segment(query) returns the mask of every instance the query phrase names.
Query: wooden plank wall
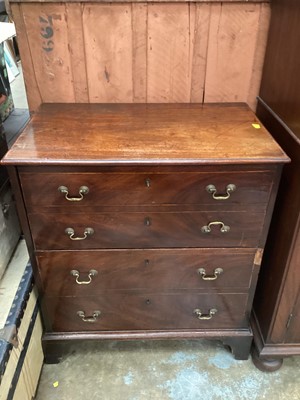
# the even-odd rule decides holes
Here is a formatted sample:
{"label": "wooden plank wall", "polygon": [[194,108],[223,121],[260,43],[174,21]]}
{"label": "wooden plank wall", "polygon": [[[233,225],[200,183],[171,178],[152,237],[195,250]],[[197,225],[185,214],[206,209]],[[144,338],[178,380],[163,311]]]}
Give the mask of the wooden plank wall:
{"label": "wooden plank wall", "polygon": [[196,102],[247,102],[254,110],[260,82],[270,15],[270,7],[267,3],[114,3],[12,3],[11,7],[17,32],[30,110],[35,110],[41,102]]}

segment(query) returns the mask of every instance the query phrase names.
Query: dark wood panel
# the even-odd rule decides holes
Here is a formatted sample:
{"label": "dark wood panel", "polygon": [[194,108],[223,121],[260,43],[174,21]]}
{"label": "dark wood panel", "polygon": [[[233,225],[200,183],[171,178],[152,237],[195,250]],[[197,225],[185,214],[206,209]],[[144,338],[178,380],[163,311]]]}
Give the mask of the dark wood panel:
{"label": "dark wood panel", "polygon": [[[36,248],[40,250],[55,249],[68,249],[125,248],[180,247],[256,247],[260,238],[265,215],[260,213],[250,212],[192,212],[136,213],[122,212],[118,213],[72,214],[49,213],[45,214],[29,214],[29,219]],[[92,228],[95,232],[83,240],[71,240],[69,236],[65,231],[68,227],[73,229],[75,238],[84,237],[84,231],[88,228]],[[217,222],[218,224],[210,226],[210,233],[203,232],[204,227]],[[223,225],[231,229],[226,232],[222,232]]]}
{"label": "dark wood panel", "polygon": [[[195,289],[208,290],[212,289],[220,291],[231,288],[243,288],[246,292],[249,287],[256,249],[247,249],[243,250],[237,249],[218,249],[214,250],[208,249],[160,249],[158,250],[127,250],[79,251],[39,252],[37,256],[43,288],[47,295],[64,296],[87,296],[106,291],[125,289],[152,290],[169,291],[173,289]],[[79,273],[78,281],[91,282],[88,284],[76,284],[76,277],[70,273],[76,269]],[[90,270],[96,270],[98,274],[89,276]],[[221,268],[223,272],[219,274],[214,271]],[[204,269],[203,276],[199,272],[200,268]],[[205,280],[205,279],[217,277],[215,280]]]}
{"label": "dark wood panel", "polygon": [[[43,104],[12,148],[3,159],[6,164],[20,164],[103,165],[113,165],[182,164],[220,164],[283,163],[289,160],[246,105],[161,104]],[[253,123],[258,124],[256,129]]]}
{"label": "dark wood panel", "polygon": [[28,165],[21,165],[17,167],[20,174],[30,173],[37,174],[47,173],[51,174],[70,173],[74,174],[97,173],[109,173],[113,174],[118,173],[144,173],[148,174],[150,171],[154,174],[200,173],[219,173],[240,174],[249,172],[258,174],[262,172],[266,173],[271,172],[276,175],[278,168],[277,164],[270,164],[266,162],[265,164],[260,164],[252,163],[248,164],[232,165],[228,164],[224,165],[220,165],[208,164],[199,166],[197,165],[182,165],[178,164],[170,165],[158,164],[150,165],[126,165],[118,166],[118,164],[112,165],[95,166],[87,165],[43,165],[41,164],[32,166]]}
{"label": "dark wood panel", "polygon": [[274,359],[273,367],[279,369],[282,362],[279,358],[299,353],[299,327],[299,217],[300,195],[299,177],[300,155],[300,81],[299,77],[300,63],[299,49],[300,43],[300,5],[298,1],[292,0],[272,0],[271,5],[272,15],[259,100],[257,114],[275,139],[291,159],[291,163],[283,168],[283,173],[265,250],[254,303],[253,321],[255,348],[255,361],[260,369],[269,369],[268,361]]}
{"label": "dark wood panel", "polygon": [[[21,181],[26,205],[32,207],[69,206],[70,211],[76,210],[85,206],[106,205],[128,205],[193,204],[212,204],[224,207],[228,205],[240,205],[255,204],[260,208],[264,209],[268,201],[273,179],[272,171],[252,172],[223,172],[209,173],[205,172],[193,173],[154,173],[150,171],[146,173],[109,173],[100,171],[96,173],[21,173]],[[65,198],[65,194],[57,189],[62,186],[68,189],[68,198],[80,199],[78,201],[69,201]],[[88,193],[81,200],[80,189],[83,185],[88,188]],[[210,193],[207,188],[212,184],[216,190]],[[233,184],[235,186],[234,191],[230,191]]]}
{"label": "dark wood panel", "polygon": [[[261,331],[266,340],[272,340],[272,343],[283,343],[287,330],[286,325],[288,321],[290,313],[292,313],[297,292],[297,280],[293,278],[293,290],[287,289],[285,299],[282,303],[280,312],[277,316],[279,302],[286,280],[287,274],[292,273],[297,274],[297,267],[289,269],[289,260],[291,256],[291,244],[293,243],[299,215],[300,194],[299,185],[300,148],[287,127],[266,103],[260,100],[257,111],[260,118],[267,128],[271,131],[278,142],[291,158],[291,163],[284,167],[279,188],[272,221],[270,227],[261,270],[254,302],[254,307]],[[273,324],[277,321],[276,326]]]}
{"label": "dark wood panel", "polygon": [[300,9],[298,0],[272,0],[271,5],[271,22],[263,72],[260,96],[283,121],[291,130],[293,135],[299,142],[300,138],[300,117],[299,113],[300,105],[300,81],[299,77],[300,63],[300,56],[299,52],[300,40]]}
{"label": "dark wood panel", "polygon": [[[286,296],[289,300],[292,296],[293,304],[293,308],[289,316],[290,318],[289,323],[287,327],[287,333],[285,339],[285,343],[300,343],[300,281],[299,267],[300,263],[300,217],[299,215],[297,235],[294,242],[292,247],[292,251],[290,261],[290,271],[287,283],[286,284],[286,292],[283,293],[283,298]],[[281,307],[279,307],[278,315],[280,315]]]}
{"label": "dark wood panel", "polygon": [[273,342],[277,343],[283,341],[286,343],[300,343],[300,276],[299,272],[300,260],[300,215],[299,213],[297,224],[294,233],[293,240],[290,245],[290,253],[288,258],[286,267],[287,269],[287,275],[285,280],[283,289],[275,320],[274,327],[271,338]]}
{"label": "dark wood panel", "polygon": [[[211,329],[215,328],[222,329],[247,328],[245,312],[247,294],[226,294],[221,295],[215,294],[165,294],[149,293],[145,295],[128,293],[120,295],[89,297],[49,297],[44,299],[50,320],[54,331],[86,331],[109,330],[136,330],[192,329]],[[83,322],[77,314],[78,311],[84,311],[86,317],[90,317],[96,310],[102,312],[94,323],[88,322]],[[206,316],[212,308],[217,310],[210,320],[199,320],[193,311],[199,308]]]}

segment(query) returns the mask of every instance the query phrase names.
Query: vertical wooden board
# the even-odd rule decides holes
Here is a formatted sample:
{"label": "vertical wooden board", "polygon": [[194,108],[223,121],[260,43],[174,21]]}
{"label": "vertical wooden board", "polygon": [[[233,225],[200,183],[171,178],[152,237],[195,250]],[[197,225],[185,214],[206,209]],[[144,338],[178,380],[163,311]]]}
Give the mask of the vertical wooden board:
{"label": "vertical wooden board", "polygon": [[190,101],[193,103],[198,103],[203,101],[205,81],[206,71],[207,54],[208,42],[211,4],[191,3],[190,8],[190,28],[193,39],[193,50],[191,53],[191,94]]}
{"label": "vertical wooden board", "polygon": [[66,3],[67,28],[68,32],[68,38],[73,80],[75,102],[82,103],[89,102],[88,91],[87,78],[85,54],[82,20],[82,5],[79,3]]}
{"label": "vertical wooden board", "polygon": [[205,86],[205,102],[247,102],[249,87],[252,76],[252,71],[253,59],[255,52],[256,41],[260,12],[260,4],[239,4],[221,3],[221,4],[211,4],[211,16],[207,62],[207,70]]}
{"label": "vertical wooden board", "polygon": [[[28,347],[24,361],[21,373],[15,389],[14,400],[31,400],[35,395],[40,375],[44,357],[41,344],[42,328],[41,318],[39,314],[38,314]],[[26,392],[28,393],[28,397],[24,397]]]}
{"label": "vertical wooden board", "polygon": [[259,92],[265,55],[271,14],[270,4],[266,3],[262,3],[260,6],[260,16],[259,23],[256,40],[256,44],[253,62],[251,79],[249,87],[248,98],[247,102],[254,112],[256,110],[257,102],[256,97],[258,96]]}
{"label": "vertical wooden board", "polygon": [[132,3],[132,54],[133,58],[132,62],[133,98],[133,102],[141,103],[145,103],[147,99],[147,33],[147,29],[148,7],[146,3],[138,4],[140,3]]}
{"label": "vertical wooden board", "polygon": [[32,112],[36,110],[42,102],[42,98],[41,97],[36,79],[31,52],[28,40],[26,29],[23,18],[21,10],[21,6],[17,3],[12,3],[11,8],[15,24],[22,66],[29,109]]}
{"label": "vertical wooden board", "polygon": [[[291,239],[291,244],[286,262],[286,273],[282,280],[282,290],[280,296],[280,301],[274,317],[275,321],[273,326],[271,339],[276,343],[299,343],[300,339],[300,320],[299,316],[300,304],[300,277],[299,273],[300,259],[300,215],[297,219],[297,212],[295,207],[296,212],[289,215],[295,215],[296,223],[294,233]],[[287,323],[290,314],[292,316],[287,327]],[[295,166],[295,176],[296,174],[296,164]],[[297,146],[296,141],[294,146]],[[295,200],[294,205],[297,204]]]}
{"label": "vertical wooden board", "polygon": [[16,348],[13,347],[6,365],[5,371],[3,376],[1,376],[0,398],[0,400],[6,400],[8,399],[8,395],[11,385],[12,379],[16,370],[22,349],[22,345],[18,344],[20,345]]}
{"label": "vertical wooden board", "polygon": [[190,29],[190,15],[189,4],[182,3],[178,4],[171,3],[167,4],[161,4],[156,3],[148,5],[148,40],[147,63],[147,101],[155,103],[182,102],[190,102],[190,96],[191,78],[190,73],[190,54],[191,50]]}
{"label": "vertical wooden board", "polygon": [[103,103],[126,102],[132,102],[133,98],[132,78],[132,25],[131,4],[101,4],[97,3],[85,5],[83,13],[83,23],[87,66],[88,86],[90,102]]}
{"label": "vertical wooden board", "polygon": [[75,98],[74,96],[73,81],[68,43],[68,36],[66,20],[65,5],[61,4],[37,4],[23,4],[22,9],[32,56],[33,66],[42,100],[42,102],[74,102]]}

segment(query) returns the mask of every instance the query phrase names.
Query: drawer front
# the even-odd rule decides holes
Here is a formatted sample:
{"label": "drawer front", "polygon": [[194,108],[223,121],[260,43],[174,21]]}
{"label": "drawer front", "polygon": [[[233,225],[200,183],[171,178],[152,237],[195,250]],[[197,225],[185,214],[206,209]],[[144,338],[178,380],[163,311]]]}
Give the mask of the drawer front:
{"label": "drawer front", "polygon": [[[152,293],[144,294],[126,293],[101,296],[79,297],[48,297],[44,299],[44,305],[47,310],[47,315],[53,330],[62,332],[73,331],[156,330],[181,329],[222,329],[247,328],[247,321],[245,313],[247,300],[247,294],[176,294],[162,294]],[[204,318],[199,320],[198,316]],[[81,312],[80,317],[77,312]],[[215,314],[213,310],[217,310]]]}
{"label": "drawer front", "polygon": [[74,249],[121,248],[202,247],[256,247],[263,227],[264,214],[249,212],[188,212],[178,213],[174,212],[164,213],[126,213],[71,214],[54,214],[50,213],[38,214],[28,214],[36,249]]}
{"label": "drawer front", "polygon": [[[195,204],[230,204],[234,205],[255,204],[263,205],[267,204],[272,183],[273,175],[268,171],[258,171],[241,173],[234,172],[184,173],[80,173],[58,173],[54,174],[48,173],[21,173],[21,182],[27,207],[51,207],[68,205],[72,211],[84,206],[130,205]],[[235,185],[236,189],[232,192],[230,188],[227,194],[228,185]],[[82,187],[88,188],[88,192],[84,191],[79,193]],[[69,201],[66,197],[74,198],[78,201]],[[210,192],[206,189],[210,184]]]}
{"label": "drawer front", "polygon": [[220,249],[213,251],[209,249],[180,249],[172,250],[167,249],[163,250],[128,250],[78,251],[40,252],[37,256],[41,279],[45,293],[54,296],[86,296],[108,291],[113,291],[126,289],[145,290],[155,290],[168,291],[176,289],[195,289],[208,290],[212,289],[219,290],[233,288],[243,288],[246,292],[249,287],[254,259],[255,249],[246,250],[234,249],[230,250]]}

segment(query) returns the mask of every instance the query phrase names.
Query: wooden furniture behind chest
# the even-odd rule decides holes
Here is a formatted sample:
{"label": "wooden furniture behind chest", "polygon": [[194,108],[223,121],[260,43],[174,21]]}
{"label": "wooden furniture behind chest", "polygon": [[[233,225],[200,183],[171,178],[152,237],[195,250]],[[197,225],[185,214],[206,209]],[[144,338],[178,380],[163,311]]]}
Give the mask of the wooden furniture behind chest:
{"label": "wooden furniture behind chest", "polygon": [[120,1],[90,0],[10,0],[12,18],[15,23],[30,111],[36,111],[40,103],[185,103],[246,102],[254,110],[259,89],[266,44],[270,13],[269,0],[175,0],[124,0]]}
{"label": "wooden furniture behind chest", "polygon": [[299,50],[300,42],[300,3],[292,0],[273,0],[272,5],[272,16],[269,40],[257,113],[274,137],[291,159],[291,163],[285,166],[283,173],[270,233],[264,257],[254,305],[253,322],[255,347],[254,360],[259,369],[276,370],[281,366],[283,357],[291,355],[300,355],[300,203],[300,181],[299,177],[300,167],[300,80],[299,76],[300,64]]}
{"label": "wooden furniture behind chest", "polygon": [[206,337],[219,339],[231,346],[237,359],[247,359],[252,338],[249,319],[255,287],[282,166],[288,159],[246,105],[115,105],[43,104],[14,146],[5,157],[18,201],[19,210],[40,294],[45,330],[43,342],[47,362],[57,361],[66,341],[79,339],[192,338]]}

